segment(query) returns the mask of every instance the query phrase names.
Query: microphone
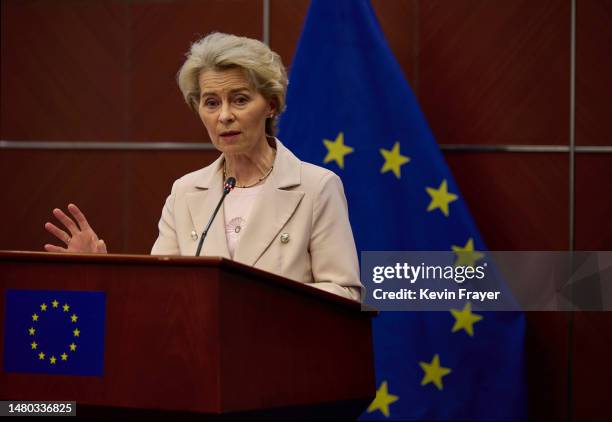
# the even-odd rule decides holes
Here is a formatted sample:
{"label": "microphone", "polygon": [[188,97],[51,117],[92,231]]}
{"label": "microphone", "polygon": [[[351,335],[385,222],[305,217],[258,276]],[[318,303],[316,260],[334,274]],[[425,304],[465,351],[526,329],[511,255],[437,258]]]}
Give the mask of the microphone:
{"label": "microphone", "polygon": [[200,237],[200,239],[195,256],[199,256],[202,248],[203,242],[218,211],[228,193],[235,187],[236,183],[236,179],[233,177],[228,177],[224,184],[222,196],[214,211],[207,224]]}

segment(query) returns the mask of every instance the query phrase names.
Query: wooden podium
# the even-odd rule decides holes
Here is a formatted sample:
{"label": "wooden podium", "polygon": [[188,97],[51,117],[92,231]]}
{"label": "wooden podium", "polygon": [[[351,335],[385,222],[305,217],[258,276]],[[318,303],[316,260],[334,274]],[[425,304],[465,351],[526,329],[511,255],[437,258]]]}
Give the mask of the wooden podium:
{"label": "wooden podium", "polygon": [[24,400],[77,401],[77,415],[189,415],[217,417],[335,417],[356,418],[375,397],[371,320],[375,311],[363,311],[360,304],[303,284],[221,258],[197,258],[166,256],[109,255],[73,255],[30,252],[0,252],[0,354],[4,352],[5,289],[77,291],[101,291],[106,293],[106,311],[103,376],[77,376],[11,373],[0,370],[0,400]]}

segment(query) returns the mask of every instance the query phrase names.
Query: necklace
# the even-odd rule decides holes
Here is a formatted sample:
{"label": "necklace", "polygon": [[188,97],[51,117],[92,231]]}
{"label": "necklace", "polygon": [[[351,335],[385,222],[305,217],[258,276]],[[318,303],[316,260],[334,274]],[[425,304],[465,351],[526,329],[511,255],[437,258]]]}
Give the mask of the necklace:
{"label": "necklace", "polygon": [[[273,164],[266,173],[256,181],[248,185],[240,185],[236,184],[237,189],[238,188],[250,188],[258,184],[262,181],[266,179],[271,173],[273,169]],[[223,169],[223,178],[225,181],[227,177],[226,172],[226,163],[224,160]]]}

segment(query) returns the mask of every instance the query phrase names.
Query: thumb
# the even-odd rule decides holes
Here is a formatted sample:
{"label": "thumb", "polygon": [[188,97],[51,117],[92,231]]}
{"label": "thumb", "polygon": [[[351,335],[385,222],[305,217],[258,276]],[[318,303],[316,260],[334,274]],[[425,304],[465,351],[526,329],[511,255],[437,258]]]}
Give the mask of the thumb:
{"label": "thumb", "polygon": [[104,240],[100,239],[97,243],[97,253],[107,253],[107,248],[105,243]]}

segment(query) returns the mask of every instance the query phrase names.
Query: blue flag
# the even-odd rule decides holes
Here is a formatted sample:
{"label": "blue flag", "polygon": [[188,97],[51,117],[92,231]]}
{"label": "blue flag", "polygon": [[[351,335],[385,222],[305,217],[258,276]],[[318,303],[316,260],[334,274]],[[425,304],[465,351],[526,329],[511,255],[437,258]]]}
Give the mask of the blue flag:
{"label": "blue flag", "polygon": [[[413,94],[385,40],[368,0],[313,0],[291,69],[286,111],[280,123],[280,139],[303,160],[328,167],[341,177],[346,191],[356,243],[360,251],[388,250],[454,251],[462,265],[474,265],[481,257],[485,246]],[[363,419],[521,419],[526,416],[526,390],[523,365],[524,317],[521,313],[475,313],[467,302],[464,307],[447,312],[383,312],[373,321],[377,391],[376,398],[363,415]]]}
{"label": "blue flag", "polygon": [[4,357],[3,361],[5,372],[39,373],[73,375],[103,375],[104,353],[105,293],[101,292],[24,290],[7,289],[5,298]]}

